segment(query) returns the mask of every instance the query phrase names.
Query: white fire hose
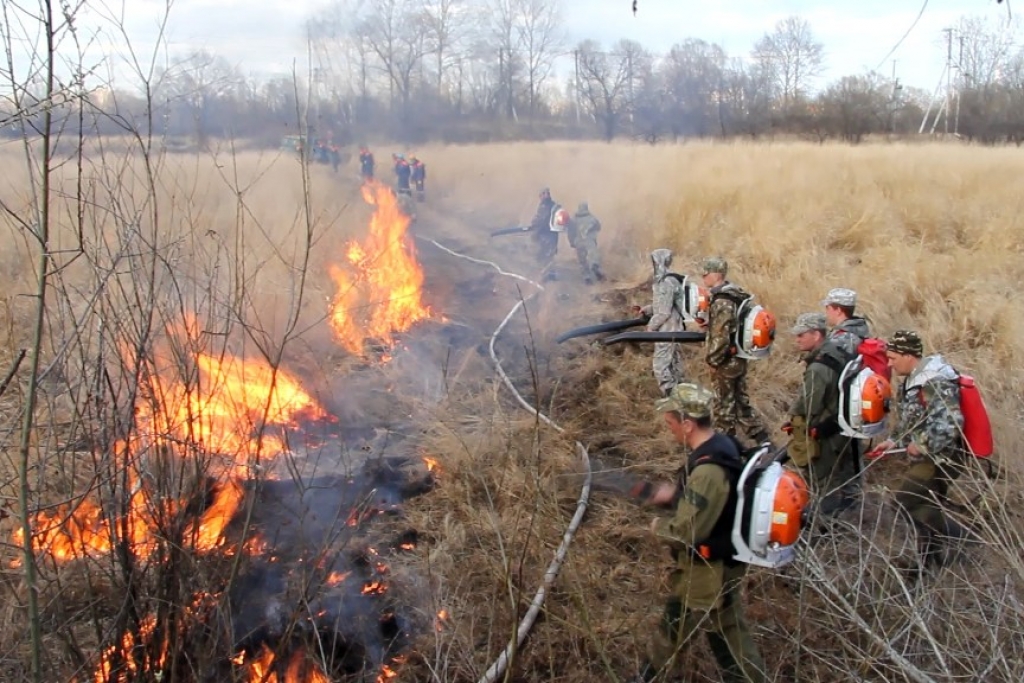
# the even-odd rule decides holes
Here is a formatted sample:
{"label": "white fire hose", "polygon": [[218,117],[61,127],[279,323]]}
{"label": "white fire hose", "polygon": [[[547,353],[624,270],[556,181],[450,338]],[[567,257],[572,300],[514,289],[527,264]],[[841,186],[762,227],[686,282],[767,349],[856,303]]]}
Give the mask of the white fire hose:
{"label": "white fire hose", "polygon": [[[584,482],[578,499],[575,513],[563,536],[562,540],[525,615],[520,622],[515,635],[477,683],[493,683],[502,676],[532,627],[555,580],[566,557],[569,547],[582,520],[588,504],[591,489],[592,473],[588,451],[581,442],[576,441],[575,446],[584,466],[585,473]],[[455,257],[491,267],[500,274],[526,282],[534,286],[536,291],[515,304],[491,335],[489,343],[489,354],[502,381],[523,408],[560,433],[564,432],[563,428],[524,399],[504,370],[495,351],[495,342],[502,331],[520,309],[524,308],[526,303],[545,289],[542,285],[521,275],[508,272],[493,262],[475,258],[456,252],[429,238],[418,236],[416,237],[427,242]]]}

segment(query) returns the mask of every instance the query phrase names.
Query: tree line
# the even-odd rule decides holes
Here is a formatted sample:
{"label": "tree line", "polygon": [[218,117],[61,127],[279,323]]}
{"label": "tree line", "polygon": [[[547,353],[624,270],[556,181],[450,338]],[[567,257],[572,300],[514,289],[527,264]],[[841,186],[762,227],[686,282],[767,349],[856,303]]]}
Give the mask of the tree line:
{"label": "tree line", "polygon": [[[934,92],[903,85],[897,78],[872,71],[820,82],[828,52],[806,20],[795,15],[781,20],[745,53],[731,55],[718,44],[695,37],[681,40],[665,54],[656,54],[637,41],[623,39],[608,45],[589,39],[570,44],[559,0],[376,0],[336,0],[304,22],[309,64],[299,72],[262,79],[246,78],[240,67],[210,51],[196,51],[173,60],[148,85],[145,96],[118,84],[80,94],[102,115],[89,124],[112,133],[143,118],[168,137],[206,144],[212,138],[235,137],[270,145],[285,132],[299,132],[303,121],[312,133],[343,145],[386,137],[412,143],[428,141],[477,142],[501,139],[586,138],[632,138],[652,143],[689,137],[722,138],[794,135],[816,140],[860,141],[866,136],[948,132],[987,143],[1024,141],[1024,54],[1019,23],[965,16],[950,34],[950,65],[947,83]],[[30,88],[21,95],[22,115],[33,116]],[[0,121],[14,119],[10,106]]]}

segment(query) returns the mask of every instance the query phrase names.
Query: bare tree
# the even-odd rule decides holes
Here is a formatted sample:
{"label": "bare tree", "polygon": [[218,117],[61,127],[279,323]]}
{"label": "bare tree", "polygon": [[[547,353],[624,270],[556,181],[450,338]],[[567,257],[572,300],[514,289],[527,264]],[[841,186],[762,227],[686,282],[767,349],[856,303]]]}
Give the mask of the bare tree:
{"label": "bare tree", "polygon": [[244,89],[244,79],[238,70],[222,57],[205,50],[197,50],[175,61],[161,76],[157,94],[168,103],[175,103],[182,114],[193,122],[197,143],[204,146],[211,131],[210,126],[215,119],[223,126],[230,121],[230,116],[215,116],[213,111],[219,105],[228,106]]}
{"label": "bare tree", "polygon": [[687,134],[710,135],[721,128],[721,93],[724,83],[725,70],[728,57],[720,46],[697,39],[687,39],[671,49],[661,68],[665,80],[670,109],[670,129],[674,135]]}
{"label": "bare tree", "polygon": [[367,13],[357,26],[357,35],[364,39],[372,52],[380,62],[381,68],[388,77],[391,100],[399,99],[404,115],[408,112],[413,86],[413,80],[428,49],[425,33],[426,23],[424,9],[413,0],[380,0],[370,6]]}
{"label": "bare tree", "polygon": [[466,0],[426,0],[425,7],[424,22],[427,34],[428,49],[433,58],[437,92],[438,96],[443,96],[448,73],[452,69],[460,62],[460,51],[464,47],[474,26],[474,19]]}
{"label": "bare tree", "polygon": [[619,130],[623,118],[632,110],[636,74],[646,69],[649,74],[650,57],[635,41],[621,40],[612,52],[603,52],[595,41],[585,41],[577,47],[580,95],[586,107],[601,127],[604,138],[609,141],[613,139]]}
{"label": "bare tree", "polygon": [[835,131],[845,140],[855,144],[860,142],[866,134],[886,131],[889,118],[890,94],[890,85],[875,72],[860,76],[846,76],[829,86],[818,99],[820,115],[829,130]]}
{"label": "bare tree", "polygon": [[489,18],[488,27],[489,38],[491,43],[490,48],[497,52],[496,79],[498,86],[497,96],[507,116],[511,118],[515,118],[515,95],[518,76],[522,69],[522,61],[520,57],[521,35],[517,28],[518,14],[518,4],[523,0],[488,0],[487,13]]}
{"label": "bare tree", "polygon": [[531,114],[535,113],[539,94],[551,74],[555,60],[565,47],[565,36],[562,25],[560,0],[516,0],[516,8],[518,15],[516,29],[525,67],[527,105]]}
{"label": "bare tree", "polygon": [[1019,20],[1014,20],[1010,23],[1004,22],[990,22],[981,17],[966,17],[961,20],[955,34],[956,38],[952,44],[953,60],[959,67],[961,86],[967,88],[985,88],[1001,80],[1005,75],[1015,54],[1021,50],[1019,30],[1020,26]]}
{"label": "bare tree", "polygon": [[754,45],[753,56],[763,71],[769,75],[781,98],[783,108],[788,108],[789,104],[804,95],[815,77],[821,74],[824,60],[824,49],[822,44],[815,39],[809,23],[800,17],[792,16],[778,22],[771,34],[766,34]]}

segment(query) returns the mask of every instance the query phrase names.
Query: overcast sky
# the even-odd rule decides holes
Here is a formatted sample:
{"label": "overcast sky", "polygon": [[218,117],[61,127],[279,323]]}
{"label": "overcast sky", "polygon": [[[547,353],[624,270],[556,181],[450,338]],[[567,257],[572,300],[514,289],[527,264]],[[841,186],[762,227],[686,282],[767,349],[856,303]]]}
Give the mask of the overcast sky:
{"label": "overcast sky", "polygon": [[[630,10],[631,0],[561,0],[571,44],[588,37],[609,44],[622,37],[637,40],[655,52],[663,52],[684,38],[695,37],[721,44],[732,56],[746,55],[755,41],[781,19],[793,13],[807,19],[826,51],[826,70],[819,82],[875,68],[889,76],[895,58],[897,74],[908,85],[934,90],[940,78],[945,57],[942,29],[971,14],[1006,21],[1006,9],[992,0],[929,0],[922,16],[898,49],[886,60],[887,54],[914,23],[924,0],[638,0],[639,10],[635,18]],[[167,54],[172,57],[200,47],[222,55],[248,74],[290,73],[296,59],[301,73],[304,62],[302,23],[326,3],[321,0],[173,0],[166,34]],[[105,0],[123,14],[129,37],[136,48],[148,52],[156,42],[164,0]],[[95,8],[85,24],[92,26],[102,23]],[[123,40],[113,39],[106,49],[123,50]]]}

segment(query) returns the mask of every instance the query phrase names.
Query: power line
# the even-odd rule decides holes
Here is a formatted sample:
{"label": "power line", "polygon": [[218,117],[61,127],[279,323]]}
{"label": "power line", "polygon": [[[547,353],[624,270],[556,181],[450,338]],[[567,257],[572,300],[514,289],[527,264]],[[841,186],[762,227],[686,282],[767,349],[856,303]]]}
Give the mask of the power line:
{"label": "power line", "polygon": [[924,13],[929,3],[929,0],[924,0],[923,4],[917,16],[911,25],[898,41],[873,70],[876,71],[892,56],[917,25]]}

